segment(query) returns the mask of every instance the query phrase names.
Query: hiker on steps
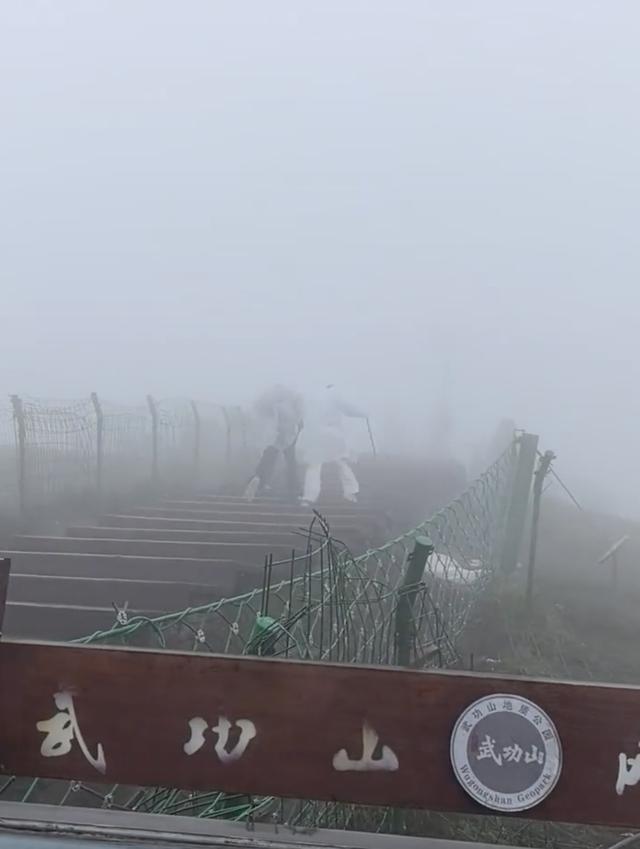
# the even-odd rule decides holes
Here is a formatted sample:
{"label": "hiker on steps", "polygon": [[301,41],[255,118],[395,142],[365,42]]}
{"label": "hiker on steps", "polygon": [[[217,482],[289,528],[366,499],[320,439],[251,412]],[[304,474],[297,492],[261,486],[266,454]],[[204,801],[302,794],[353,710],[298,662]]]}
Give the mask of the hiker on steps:
{"label": "hiker on steps", "polygon": [[356,503],[359,490],[358,481],[348,461],[349,453],[343,427],[343,417],[367,419],[366,413],[339,397],[331,383],[326,388],[324,398],[308,421],[303,437],[301,449],[304,453],[304,458],[307,463],[302,504],[307,505],[314,504],[319,498],[321,487],[322,466],[327,463],[333,463],[337,465],[344,500]]}
{"label": "hiker on steps", "polygon": [[263,452],[253,477],[245,489],[244,497],[251,501],[258,495],[268,494],[271,490],[271,483],[280,455],[284,457],[287,498],[292,502],[297,500],[299,490],[296,455],[296,444],[303,425],[303,406],[302,397],[296,392],[281,385],[277,385],[262,395],[255,404],[257,414],[270,420],[275,426],[275,436]]}

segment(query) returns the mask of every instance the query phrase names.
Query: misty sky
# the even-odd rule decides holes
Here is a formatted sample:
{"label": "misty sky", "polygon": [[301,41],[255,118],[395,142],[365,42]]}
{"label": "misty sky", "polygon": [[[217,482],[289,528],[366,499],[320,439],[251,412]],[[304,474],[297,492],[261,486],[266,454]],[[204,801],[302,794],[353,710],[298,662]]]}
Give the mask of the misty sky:
{"label": "misty sky", "polygon": [[635,514],[640,353],[636,330],[640,308],[638,219],[640,154],[640,5],[634,0],[287,0],[0,0],[0,270],[2,278],[2,392],[74,398],[95,390],[111,399],[132,400],[148,393],[241,401],[276,379],[308,389],[333,381],[374,411],[387,401],[414,423],[438,398],[446,372],[461,452],[509,415],[559,453],[558,469],[585,499],[607,500],[613,507]]}

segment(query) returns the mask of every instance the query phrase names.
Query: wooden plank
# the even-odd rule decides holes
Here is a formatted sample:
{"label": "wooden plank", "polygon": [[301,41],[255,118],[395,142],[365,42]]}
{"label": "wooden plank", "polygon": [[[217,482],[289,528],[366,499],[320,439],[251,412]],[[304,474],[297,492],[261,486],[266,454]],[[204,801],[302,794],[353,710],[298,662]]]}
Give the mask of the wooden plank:
{"label": "wooden plank", "polygon": [[[291,524],[297,526],[308,526],[314,517],[310,509],[306,510],[274,512],[268,510],[251,512],[240,509],[223,510],[216,507],[209,509],[205,507],[181,508],[159,506],[161,507],[141,507],[135,508],[135,515],[144,516],[175,519],[192,519],[228,521],[253,521],[265,524]],[[364,525],[380,523],[380,517],[370,514],[344,514],[337,512],[323,514],[330,524],[337,519],[356,521]]]}
{"label": "wooden plank", "polygon": [[[229,560],[205,560],[189,558],[172,558],[51,552],[11,552],[13,574],[28,574],[123,578],[129,578],[143,580],[179,580],[184,583],[211,583],[217,574],[223,576],[229,571],[234,572],[241,568]],[[255,566],[256,574],[261,573],[262,567]]]}
{"label": "wooden plank", "polygon": [[[70,607],[54,606],[8,601],[6,609],[5,624],[5,634],[8,639],[52,640],[67,641],[86,636],[100,630],[108,630],[114,625],[116,614],[112,607],[91,608],[79,606]],[[145,615],[153,616],[155,613],[144,611]]]}
{"label": "wooden plank", "polygon": [[[577,684],[455,673],[438,673],[190,654],[27,644],[0,642],[0,748],[4,773],[92,781],[161,786],[430,809],[480,813],[487,811],[472,801],[453,777],[449,756],[450,734],[460,714],[478,698],[502,692],[530,699],[550,715],[561,738],[565,763],[557,787],[541,805],[523,814],[528,817],[626,827],[640,826],[640,786],[627,786],[622,793],[616,792],[620,752],[636,757],[640,735],[640,688]],[[335,771],[332,759],[343,748],[354,762],[362,755],[362,728],[365,721],[376,730],[382,745],[390,747],[397,757],[398,771]],[[65,721],[64,701],[54,705],[55,693],[70,693],[86,755],[77,740],[56,750],[46,749],[56,741],[36,725],[55,716]],[[189,720],[203,718],[206,729],[202,742],[196,735],[191,755],[183,749],[191,738]],[[225,718],[235,731],[223,747]]]}
{"label": "wooden plank", "polygon": [[123,535],[120,539],[106,538],[53,537],[24,535],[15,538],[13,547],[22,552],[46,552],[180,558],[190,558],[204,560],[214,560],[219,559],[248,564],[263,564],[266,555],[273,554],[274,560],[281,560],[291,555],[291,546],[268,546],[261,542],[246,541],[235,543],[222,540],[213,542],[193,542],[154,540],[129,540]]}
{"label": "wooden plank", "polygon": [[[190,495],[188,500],[215,506],[216,504],[246,506],[247,504],[267,507],[274,506],[278,508],[283,506],[289,509],[294,506],[299,507],[283,499],[258,497],[249,502],[242,496],[207,494],[200,494],[195,496]],[[358,503],[352,503],[340,498],[328,498],[321,495],[316,504],[317,509],[321,511],[334,508],[359,513],[363,510],[376,510],[376,503],[368,499],[359,498]],[[163,499],[163,504],[170,500],[185,500],[183,499]]]}
{"label": "wooden plank", "polygon": [[[188,500],[200,503],[217,504],[258,505],[273,506],[277,508],[284,505],[290,508],[294,506],[299,507],[299,503],[293,504],[284,498],[264,497],[255,497],[252,501],[248,501],[244,496],[235,495],[213,494],[202,493],[196,494],[189,493],[188,495],[174,496],[161,499],[163,501]],[[356,512],[365,509],[375,509],[377,505],[375,499],[370,492],[368,497],[361,493],[356,503],[345,500],[340,494],[331,495],[322,493],[316,503],[317,507],[321,510],[330,507],[342,508]]]}
{"label": "wooden plank", "polygon": [[289,532],[279,531],[266,532],[244,531],[213,531],[181,530],[170,528],[112,528],[101,526],[71,526],[66,529],[67,537],[80,538],[147,540],[196,542],[228,542],[232,543],[247,542],[261,543],[266,546],[285,546],[289,552],[294,548],[306,547],[306,537]]}
{"label": "wooden plank", "polygon": [[[259,513],[279,514],[284,513],[297,513],[308,517],[312,509],[308,507],[303,508],[298,505],[285,502],[242,502],[222,500],[211,501],[199,499],[180,500],[172,499],[164,499],[156,505],[160,508],[195,510],[204,510],[210,512],[225,513],[241,511],[246,514]],[[334,515],[353,517],[359,517],[364,515],[368,518],[374,517],[370,507],[365,508],[348,502],[335,502],[314,505],[319,512],[329,512]]]}
{"label": "wooden plank", "polygon": [[[219,501],[224,502],[246,504],[247,500],[245,496],[239,495],[216,493],[201,493],[195,496],[191,495],[189,497],[194,500],[213,502]],[[284,499],[278,497],[260,496],[256,496],[251,503],[278,504],[286,503]]]}
{"label": "wooden plank", "polygon": [[9,601],[61,606],[109,607],[114,603],[120,608],[127,604],[132,614],[137,611],[156,611],[156,615],[209,603],[233,593],[236,587],[235,576],[231,572],[222,580],[205,584],[182,583],[177,576],[175,581],[150,581],[114,578],[105,578],[31,575],[25,574],[12,574],[9,585]]}
{"label": "wooden plank", "polygon": [[[285,521],[279,523],[265,522],[252,520],[233,520],[187,519],[170,517],[142,516],[135,514],[106,514],[99,518],[99,524],[109,527],[136,528],[151,528],[193,530],[203,530],[211,532],[224,531],[277,532],[289,532],[304,531],[308,529],[308,523],[303,524]],[[343,519],[330,523],[333,531],[339,530],[341,534],[353,532],[362,534],[363,529],[352,521]]]}

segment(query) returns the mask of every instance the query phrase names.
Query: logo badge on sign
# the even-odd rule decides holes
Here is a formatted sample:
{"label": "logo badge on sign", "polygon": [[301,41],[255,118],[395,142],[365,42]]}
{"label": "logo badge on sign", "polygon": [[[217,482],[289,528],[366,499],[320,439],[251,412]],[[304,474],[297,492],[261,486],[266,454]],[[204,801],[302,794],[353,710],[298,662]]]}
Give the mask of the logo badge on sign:
{"label": "logo badge on sign", "polygon": [[530,809],[541,803],[554,789],[562,771],[562,747],[557,731],[550,717],[535,704],[519,696],[498,694],[482,698],[470,705],[459,718],[452,733],[450,749],[452,765],[457,779],[468,794],[485,807],[495,811],[514,812]]}

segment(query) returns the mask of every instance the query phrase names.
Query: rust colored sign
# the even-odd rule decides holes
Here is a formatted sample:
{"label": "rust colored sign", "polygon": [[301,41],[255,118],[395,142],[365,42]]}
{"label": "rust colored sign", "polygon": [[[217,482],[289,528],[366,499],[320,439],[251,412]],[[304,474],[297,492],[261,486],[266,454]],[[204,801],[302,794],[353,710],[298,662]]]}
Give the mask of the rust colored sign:
{"label": "rust colored sign", "polygon": [[[481,813],[486,808],[455,777],[450,751],[456,726],[462,728],[465,757],[471,752],[478,785],[525,795],[537,805],[523,815],[543,819],[640,827],[640,689],[494,677],[460,673],[439,673],[150,651],[0,642],[0,769],[3,773],[79,780],[340,801],[366,804]],[[496,693],[505,695],[498,707],[506,715],[530,703],[537,710],[530,722],[491,719]],[[480,700],[487,710],[474,719],[473,704]],[[517,811],[518,803],[503,809]]]}

